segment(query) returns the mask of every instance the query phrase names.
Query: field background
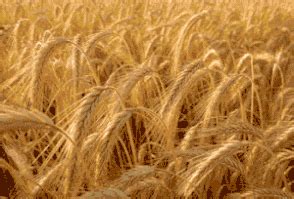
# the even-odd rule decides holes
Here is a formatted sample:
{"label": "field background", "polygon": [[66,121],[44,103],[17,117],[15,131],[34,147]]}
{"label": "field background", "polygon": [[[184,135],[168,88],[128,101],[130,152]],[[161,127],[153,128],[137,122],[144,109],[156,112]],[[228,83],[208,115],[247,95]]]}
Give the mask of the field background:
{"label": "field background", "polygon": [[0,6],[0,195],[12,198],[212,198],[294,198],[294,42],[294,7],[292,0],[226,0],[144,1],[136,0],[114,1],[90,0],[63,1],[59,0],[19,1],[1,0]]}

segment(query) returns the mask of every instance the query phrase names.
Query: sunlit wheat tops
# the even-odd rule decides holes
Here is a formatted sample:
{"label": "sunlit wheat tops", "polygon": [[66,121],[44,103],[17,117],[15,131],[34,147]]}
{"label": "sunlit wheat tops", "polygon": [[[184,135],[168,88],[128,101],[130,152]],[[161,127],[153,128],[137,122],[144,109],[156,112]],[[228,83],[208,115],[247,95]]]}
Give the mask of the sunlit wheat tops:
{"label": "sunlit wheat tops", "polygon": [[197,198],[294,198],[294,25],[294,5],[292,0],[209,0],[204,1],[196,0],[131,0],[127,1],[107,0],[50,0],[34,1],[2,0],[0,7],[0,197],[19,198]]}

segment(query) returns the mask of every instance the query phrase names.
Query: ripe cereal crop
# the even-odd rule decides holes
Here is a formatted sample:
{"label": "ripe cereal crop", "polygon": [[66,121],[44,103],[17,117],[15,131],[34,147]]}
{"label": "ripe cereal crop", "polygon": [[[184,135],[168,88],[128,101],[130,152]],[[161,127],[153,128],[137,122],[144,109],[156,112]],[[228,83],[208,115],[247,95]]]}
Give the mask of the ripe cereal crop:
{"label": "ripe cereal crop", "polygon": [[13,198],[176,198],[294,198],[294,5],[292,0],[145,0],[71,0],[39,0],[0,0],[0,197]]}

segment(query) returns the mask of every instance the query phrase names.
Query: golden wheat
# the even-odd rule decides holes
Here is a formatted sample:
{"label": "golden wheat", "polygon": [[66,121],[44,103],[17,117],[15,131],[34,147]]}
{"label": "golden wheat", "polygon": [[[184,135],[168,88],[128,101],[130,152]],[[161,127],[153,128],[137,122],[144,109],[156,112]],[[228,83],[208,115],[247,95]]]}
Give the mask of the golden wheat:
{"label": "golden wheat", "polygon": [[294,198],[294,157],[293,153],[294,139],[294,31],[294,5],[292,0],[234,0],[230,1],[170,0],[130,0],[126,1],[86,0],[61,1],[53,0],[32,1],[1,0],[0,8],[0,197],[23,198]]}

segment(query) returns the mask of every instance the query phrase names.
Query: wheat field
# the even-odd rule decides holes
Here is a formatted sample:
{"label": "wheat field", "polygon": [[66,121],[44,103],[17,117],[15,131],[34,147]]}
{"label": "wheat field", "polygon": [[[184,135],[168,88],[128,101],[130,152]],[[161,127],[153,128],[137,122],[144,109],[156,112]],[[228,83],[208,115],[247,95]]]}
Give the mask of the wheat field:
{"label": "wheat field", "polygon": [[108,0],[39,0],[0,0],[0,196],[12,198],[140,198],[144,199],[167,198],[294,198],[294,8],[292,0],[174,0]]}

